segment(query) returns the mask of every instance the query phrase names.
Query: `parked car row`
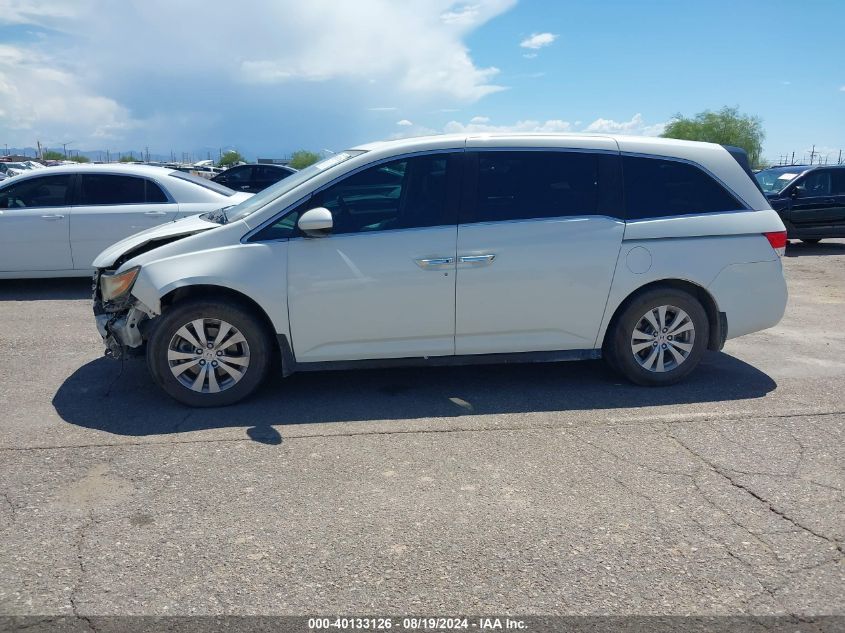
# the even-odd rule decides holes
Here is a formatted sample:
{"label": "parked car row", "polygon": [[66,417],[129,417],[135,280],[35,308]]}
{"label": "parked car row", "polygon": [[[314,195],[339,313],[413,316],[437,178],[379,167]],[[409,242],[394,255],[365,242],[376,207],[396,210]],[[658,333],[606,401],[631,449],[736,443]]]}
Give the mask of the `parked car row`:
{"label": "parked car row", "polygon": [[27,171],[0,184],[0,278],[90,276],[94,271],[92,264],[96,256],[108,246],[128,236],[163,223],[237,204],[252,195],[234,191],[211,181],[170,169],[137,165],[74,165]]}
{"label": "parked car row", "polygon": [[[770,327],[783,316],[787,295],[780,259],[786,244],[786,228],[752,176],[744,151],[712,144],[649,138],[564,135],[455,135],[377,143],[350,149],[300,171],[231,208],[184,218],[143,231],[110,246],[95,258],[95,319],[109,354],[117,359],[131,350],[144,351],[152,377],[171,397],[195,407],[233,404],[256,390],[276,358],[283,372],[409,364],[445,364],[602,358],[637,385],[667,385],[687,377],[707,349],[719,350],[727,339]],[[86,194],[82,173],[68,189],[42,194],[66,203]]]}
{"label": "parked car row", "polygon": [[816,243],[825,238],[845,238],[845,165],[831,166],[787,166],[768,169],[758,172],[756,177],[771,205],[780,215],[787,229],[789,238],[800,239],[805,242]]}

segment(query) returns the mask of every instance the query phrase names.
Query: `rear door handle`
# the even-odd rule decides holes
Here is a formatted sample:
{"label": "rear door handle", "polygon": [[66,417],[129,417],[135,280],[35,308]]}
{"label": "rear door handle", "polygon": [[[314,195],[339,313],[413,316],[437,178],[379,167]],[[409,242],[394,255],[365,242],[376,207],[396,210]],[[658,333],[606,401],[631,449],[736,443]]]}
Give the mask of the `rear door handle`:
{"label": "rear door handle", "polygon": [[41,218],[49,221],[53,221],[62,219],[66,216],[59,214],[46,214],[41,216]]}
{"label": "rear door handle", "polygon": [[164,211],[148,211],[144,213],[144,215],[152,217],[159,217],[164,216],[168,213]]}
{"label": "rear door handle", "polygon": [[473,255],[463,256],[459,257],[459,263],[465,263],[478,265],[482,265],[491,264],[495,260],[496,254],[483,254],[481,255]]}
{"label": "rear door handle", "polygon": [[442,257],[438,258],[425,258],[415,259],[416,264],[424,269],[433,269],[448,266],[454,263],[454,258],[450,257]]}

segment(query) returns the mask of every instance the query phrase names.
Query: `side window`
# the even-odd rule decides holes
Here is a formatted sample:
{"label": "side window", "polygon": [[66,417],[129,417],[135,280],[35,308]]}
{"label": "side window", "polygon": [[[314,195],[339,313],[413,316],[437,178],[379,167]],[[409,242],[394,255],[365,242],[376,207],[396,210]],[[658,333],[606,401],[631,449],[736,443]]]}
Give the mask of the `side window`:
{"label": "side window", "polygon": [[69,196],[72,185],[72,175],[54,175],[27,179],[10,185],[0,190],[0,208],[9,209],[34,207],[38,208],[67,206],[69,202]]}
{"label": "side window", "polygon": [[81,192],[80,205],[101,205],[138,204],[146,202],[146,179],[137,177],[107,174],[81,174]]}
{"label": "side window", "polygon": [[518,151],[485,151],[478,153],[478,181],[475,213],[469,213],[468,222],[492,222],[518,219],[547,218],[596,214],[598,202],[598,154],[577,152]]}
{"label": "side window", "polygon": [[227,184],[247,184],[251,178],[252,168],[248,166],[241,166],[239,167],[232,168],[223,173],[223,177]]}
{"label": "side window", "polygon": [[449,195],[450,188],[454,192],[454,180],[450,181],[448,177],[456,171],[451,164],[455,155],[445,154],[433,154],[400,160],[371,167],[346,178],[315,196],[313,206],[324,206],[332,212],[334,224],[333,235],[396,229],[436,226],[455,222],[454,205],[457,201],[457,195]]}
{"label": "side window", "polygon": [[315,194],[277,221],[253,236],[250,241],[262,241],[284,239],[299,235],[296,223],[303,212],[316,207],[326,207],[332,212],[334,225],[332,234],[343,234],[444,225],[456,223],[459,182],[459,154],[434,154],[405,159],[372,167],[347,177],[321,192]]}
{"label": "side window", "polygon": [[831,171],[814,171],[807,175],[801,182],[796,185],[796,189],[799,191],[801,196],[810,197],[832,195]]}
{"label": "side window", "polygon": [[289,176],[291,173],[286,170],[273,167],[263,166],[259,166],[255,168],[255,179],[257,180],[275,182],[279,181]]}
{"label": "side window", "polygon": [[845,195],[845,169],[837,169],[832,172],[832,195]]}
{"label": "side window", "polygon": [[150,180],[146,180],[146,203],[165,203],[169,201],[166,195],[160,186],[156,183]]}
{"label": "side window", "polygon": [[719,183],[698,167],[684,162],[655,158],[623,156],[625,200],[628,219],[636,219],[738,210],[746,208]]}

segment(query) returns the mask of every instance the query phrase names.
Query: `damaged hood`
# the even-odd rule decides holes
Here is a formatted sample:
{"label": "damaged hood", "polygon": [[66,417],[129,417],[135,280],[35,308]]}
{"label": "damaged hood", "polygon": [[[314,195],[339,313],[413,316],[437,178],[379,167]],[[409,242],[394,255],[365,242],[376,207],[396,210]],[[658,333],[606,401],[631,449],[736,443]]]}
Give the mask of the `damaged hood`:
{"label": "damaged hood", "polygon": [[139,251],[147,245],[156,242],[169,242],[176,238],[184,237],[222,226],[212,221],[203,220],[198,214],[180,219],[151,228],[135,234],[117,242],[107,248],[97,256],[92,265],[96,268],[108,268],[114,265],[117,260],[134,251]]}

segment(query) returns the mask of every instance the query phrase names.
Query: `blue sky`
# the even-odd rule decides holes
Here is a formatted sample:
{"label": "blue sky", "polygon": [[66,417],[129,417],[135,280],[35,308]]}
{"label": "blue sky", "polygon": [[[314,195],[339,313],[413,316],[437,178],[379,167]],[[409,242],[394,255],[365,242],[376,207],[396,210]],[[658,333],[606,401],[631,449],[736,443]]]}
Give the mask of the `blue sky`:
{"label": "blue sky", "polygon": [[212,153],[231,146],[250,156],[282,156],[300,147],[335,150],[374,139],[453,131],[584,131],[657,134],[671,117],[729,105],[762,117],[767,134],[764,154],[771,159],[794,150],[799,158],[814,144],[833,161],[845,142],[845,53],[841,30],[845,20],[845,3],[840,0],[707,2],[484,0],[363,0],[255,1],[237,4],[206,0],[109,2],[104,0],[0,0],[0,143],[18,147],[67,142],[81,150],[142,150],[147,145],[154,154]]}

